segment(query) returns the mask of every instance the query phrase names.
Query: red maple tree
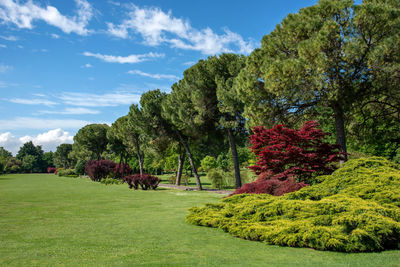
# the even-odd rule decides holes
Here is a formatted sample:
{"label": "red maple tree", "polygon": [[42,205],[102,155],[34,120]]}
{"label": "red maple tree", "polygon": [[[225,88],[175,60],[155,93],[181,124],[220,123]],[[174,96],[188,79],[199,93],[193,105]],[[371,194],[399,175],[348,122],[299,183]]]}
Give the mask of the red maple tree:
{"label": "red maple tree", "polygon": [[257,165],[248,167],[257,174],[268,172],[272,174],[271,176],[280,180],[285,180],[290,177],[294,177],[299,181],[310,183],[313,176],[318,175],[329,174],[333,172],[335,167],[332,163],[340,160],[339,146],[330,144],[326,141],[326,137],[330,133],[326,133],[319,129],[319,124],[315,121],[308,121],[303,124],[300,130],[290,129],[283,126],[285,125],[277,125],[270,129],[260,126],[253,128],[254,134],[250,136],[251,149],[257,155]]}

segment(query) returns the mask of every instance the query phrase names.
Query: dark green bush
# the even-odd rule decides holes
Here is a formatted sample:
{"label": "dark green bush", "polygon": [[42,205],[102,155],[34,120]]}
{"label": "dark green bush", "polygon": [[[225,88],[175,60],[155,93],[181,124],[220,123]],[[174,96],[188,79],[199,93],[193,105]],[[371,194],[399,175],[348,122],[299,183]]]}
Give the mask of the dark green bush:
{"label": "dark green bush", "polygon": [[234,235],[245,239],[262,241],[279,245],[299,247],[309,247],[321,250],[327,250],[351,252],[377,251],[399,248],[400,234],[400,169],[398,165],[383,158],[372,157],[350,160],[332,174],[318,177],[320,183],[279,197],[263,194],[256,195],[246,194],[237,195],[223,199],[219,204],[208,204],[204,207],[195,207],[190,209],[187,221],[193,224],[220,228]]}
{"label": "dark green bush", "polygon": [[75,166],[75,173],[79,175],[84,175],[85,171],[86,164],[86,160],[78,160]]}
{"label": "dark green bush", "polygon": [[64,177],[76,177],[80,176],[76,174],[74,170],[75,169],[66,169],[62,170],[59,170],[57,173],[57,175],[61,177],[61,176]]}

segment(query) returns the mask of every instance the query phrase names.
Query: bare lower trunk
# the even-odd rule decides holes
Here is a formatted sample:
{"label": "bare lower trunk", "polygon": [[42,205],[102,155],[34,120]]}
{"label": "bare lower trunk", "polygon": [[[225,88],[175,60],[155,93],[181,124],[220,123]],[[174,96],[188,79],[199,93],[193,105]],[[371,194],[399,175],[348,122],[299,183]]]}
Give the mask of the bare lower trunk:
{"label": "bare lower trunk", "polygon": [[123,178],[125,174],[125,171],[127,163],[128,156],[126,154],[125,161],[124,163],[123,161],[123,166],[121,176]]}
{"label": "bare lower trunk", "polygon": [[340,146],[340,152],[342,153],[341,157],[340,164],[343,164],[347,159],[346,137],[345,135],[344,116],[342,107],[339,102],[335,102],[334,104],[333,102],[333,109],[335,118],[336,134],[336,141],[339,146]]}
{"label": "bare lower trunk", "polygon": [[136,138],[136,148],[137,156],[139,164],[139,167],[140,175],[143,175],[143,160],[144,162],[143,158],[144,154],[143,156],[140,152],[140,148],[138,138]]}
{"label": "bare lower trunk", "polygon": [[[122,154],[121,152],[120,159],[117,170],[116,170],[114,175],[114,179],[116,179],[118,174],[119,174],[120,169],[123,156],[123,152]],[[122,176],[121,178],[123,178]]]}
{"label": "bare lower trunk", "polygon": [[233,163],[235,174],[235,188],[238,188],[242,186],[242,184],[240,174],[240,170],[238,158],[238,155],[236,147],[235,139],[233,134],[232,129],[228,128],[227,131],[228,133],[230,146],[231,148]]}
{"label": "bare lower trunk", "polygon": [[176,179],[176,185],[180,185],[181,181],[182,173],[185,157],[184,153],[181,152],[181,147],[179,148],[178,163],[178,169]]}
{"label": "bare lower trunk", "polygon": [[188,157],[191,168],[196,181],[197,188],[198,190],[202,190],[202,187],[201,182],[194,164],[193,158],[188,145],[180,134],[179,135],[180,141],[184,148]]}

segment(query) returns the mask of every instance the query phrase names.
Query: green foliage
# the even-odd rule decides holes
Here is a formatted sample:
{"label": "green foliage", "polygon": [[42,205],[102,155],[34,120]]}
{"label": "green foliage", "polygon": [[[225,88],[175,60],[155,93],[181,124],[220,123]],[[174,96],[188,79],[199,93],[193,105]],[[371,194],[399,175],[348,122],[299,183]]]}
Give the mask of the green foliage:
{"label": "green foliage", "polygon": [[221,170],[215,169],[210,169],[207,173],[207,177],[211,182],[214,188],[221,189],[223,189],[226,185],[226,184],[223,173]]}
{"label": "green foliage", "polygon": [[33,172],[33,171],[35,167],[36,162],[37,164],[37,157],[33,155],[27,154],[22,159],[22,169],[26,172]]}
{"label": "green foliage", "polygon": [[122,180],[110,178],[104,178],[100,180],[100,184],[101,183],[105,185],[122,184],[123,182]]}
{"label": "green foliage", "polygon": [[71,167],[72,160],[68,157],[70,152],[72,151],[72,144],[60,144],[57,148],[55,153],[54,154],[53,159],[54,157],[54,163],[57,168],[64,167],[62,168],[67,168]]}
{"label": "green foliage", "polygon": [[217,166],[217,161],[214,157],[210,156],[205,156],[201,161],[201,166],[203,169],[203,170],[207,172],[211,170],[212,169],[216,168],[218,165]]}
{"label": "green foliage", "polygon": [[204,207],[195,207],[190,209],[187,221],[193,224],[220,228],[235,236],[247,239],[261,241],[284,246],[309,247],[321,250],[329,250],[350,252],[377,251],[398,248],[400,237],[400,169],[399,165],[379,157],[352,159],[331,175],[319,176],[320,183],[280,197],[276,197],[264,194],[257,195],[243,194],[227,198],[216,204],[208,204]]}
{"label": "green foliage", "polygon": [[86,165],[86,161],[84,160],[78,160],[75,166],[75,169],[74,170],[76,174],[80,175],[84,175]]}
{"label": "green foliage", "polygon": [[58,169],[57,171],[57,175],[61,177],[72,177],[74,178],[79,176],[79,175],[75,173],[74,169]]}
{"label": "green foliage", "polygon": [[[87,159],[88,155],[94,154],[96,159],[100,159],[102,154],[106,149],[108,141],[107,138],[107,131],[109,127],[107,124],[89,124],[80,129],[74,137],[74,144],[78,160],[79,159]],[[85,154],[78,155],[82,153]]]}
{"label": "green foliage", "polygon": [[44,166],[50,167],[51,166],[55,166],[54,163],[54,153],[51,151],[47,152],[44,152],[43,156]]}
{"label": "green foliage", "polygon": [[42,146],[34,146],[33,142],[31,141],[24,143],[23,145],[18,152],[16,158],[22,161],[22,170],[26,172],[45,172],[47,167],[45,161],[44,163],[43,157],[44,153],[41,147]]}

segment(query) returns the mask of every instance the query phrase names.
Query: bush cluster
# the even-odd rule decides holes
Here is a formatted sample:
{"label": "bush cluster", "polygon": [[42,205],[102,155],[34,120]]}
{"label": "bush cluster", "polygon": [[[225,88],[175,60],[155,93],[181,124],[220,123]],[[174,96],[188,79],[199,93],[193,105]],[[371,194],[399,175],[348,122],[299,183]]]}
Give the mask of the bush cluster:
{"label": "bush cluster", "polygon": [[222,170],[216,169],[209,169],[207,173],[207,178],[210,180],[213,187],[218,189],[222,189],[226,186],[226,182],[224,178],[224,172],[223,174]]}
{"label": "bush cluster", "polygon": [[239,194],[223,199],[220,203],[191,208],[186,220],[193,224],[220,228],[238,237],[251,240],[263,241],[272,244],[297,247],[308,247],[320,250],[327,250],[351,252],[378,251],[399,248],[400,236],[400,166],[383,158],[372,157],[350,160],[332,174],[318,177],[319,184],[305,187],[298,191],[278,197],[267,194]]}
{"label": "bush cluster", "polygon": [[85,173],[89,176],[92,181],[101,181],[101,179],[105,178],[115,169],[116,163],[112,161],[108,160],[90,160],[92,161],[87,161],[85,169]]}
{"label": "bush cluster", "polygon": [[74,169],[62,169],[64,170],[59,170],[57,173],[58,176],[63,177],[78,177],[79,175],[75,173]]}
{"label": "bush cluster", "polygon": [[245,184],[241,187],[235,190],[231,195],[247,193],[260,194],[270,194],[275,196],[279,196],[288,193],[296,191],[308,185],[302,182],[298,182],[292,177],[282,181],[276,178],[269,179],[265,180],[259,180],[251,183]]}
{"label": "bush cluster", "polygon": [[47,169],[47,173],[55,173],[57,169],[54,167],[48,167]]}
{"label": "bush cluster", "polygon": [[138,189],[140,185],[143,191],[144,190],[152,189],[155,190],[158,186],[161,180],[157,177],[147,174],[139,175],[141,174],[133,174],[135,175],[125,176],[122,180],[128,184],[130,189],[135,188],[133,189]]}
{"label": "bush cluster", "polygon": [[[123,167],[122,163],[121,165],[116,164],[113,171],[113,173],[114,175],[116,171],[117,173],[117,177],[122,177],[122,171]],[[124,174],[125,175],[123,176],[132,174],[132,170],[130,166],[127,164],[125,164]]]}
{"label": "bush cluster", "polygon": [[102,179],[101,179],[100,183],[107,185],[120,184],[124,183],[123,182],[122,180],[110,178],[104,178]]}

